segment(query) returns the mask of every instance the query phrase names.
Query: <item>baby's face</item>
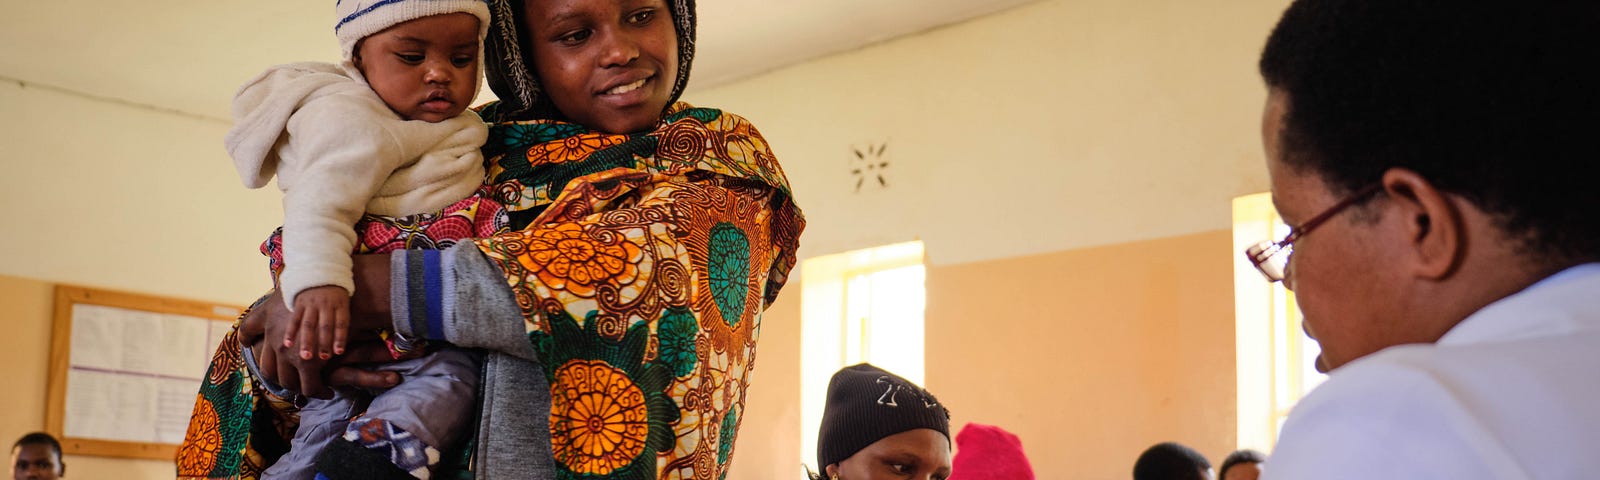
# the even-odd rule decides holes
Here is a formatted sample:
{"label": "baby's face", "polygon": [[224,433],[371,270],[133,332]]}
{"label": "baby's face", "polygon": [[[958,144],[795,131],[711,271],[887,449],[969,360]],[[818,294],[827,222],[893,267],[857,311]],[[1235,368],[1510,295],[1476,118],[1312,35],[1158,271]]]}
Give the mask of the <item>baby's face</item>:
{"label": "baby's face", "polygon": [[610,133],[632,133],[651,129],[659,120],[671,96],[678,72],[678,41],[669,6],[662,0],[528,0],[525,20],[537,76],[555,107],[573,121],[595,130]]}
{"label": "baby's face", "polygon": [[401,23],[363,39],[357,47],[354,63],[385,104],[404,119],[438,122],[457,116],[470,106],[478,84],[479,24],[478,18],[465,12],[424,17]]}

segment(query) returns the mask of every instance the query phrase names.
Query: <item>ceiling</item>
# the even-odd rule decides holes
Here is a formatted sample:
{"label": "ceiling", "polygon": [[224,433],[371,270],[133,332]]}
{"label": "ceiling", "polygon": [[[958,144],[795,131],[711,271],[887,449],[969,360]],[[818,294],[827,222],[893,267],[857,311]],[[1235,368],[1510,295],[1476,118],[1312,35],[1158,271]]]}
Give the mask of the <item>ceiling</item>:
{"label": "ceiling", "polygon": [[[336,61],[340,54],[331,30],[333,0],[115,0],[28,2],[8,1],[0,21],[0,78],[122,102],[129,102],[218,119],[228,119],[228,103],[237,87],[269,65],[306,60]],[[843,51],[1014,7],[1034,0],[703,0],[699,2],[698,50],[690,89],[703,89],[832,53]]]}

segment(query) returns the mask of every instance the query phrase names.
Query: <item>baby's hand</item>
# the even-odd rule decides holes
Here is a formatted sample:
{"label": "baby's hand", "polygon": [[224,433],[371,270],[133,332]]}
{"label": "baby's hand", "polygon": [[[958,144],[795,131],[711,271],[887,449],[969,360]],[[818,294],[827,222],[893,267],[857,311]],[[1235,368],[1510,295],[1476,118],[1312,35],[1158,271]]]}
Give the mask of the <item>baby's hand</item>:
{"label": "baby's hand", "polygon": [[332,355],[344,353],[349,323],[349,294],[344,288],[336,286],[320,286],[301,291],[295,297],[292,315],[294,320],[289,323],[285,338],[285,346],[293,346],[298,343],[301,358],[307,360],[312,358],[314,347],[318,358],[325,360],[330,359]]}

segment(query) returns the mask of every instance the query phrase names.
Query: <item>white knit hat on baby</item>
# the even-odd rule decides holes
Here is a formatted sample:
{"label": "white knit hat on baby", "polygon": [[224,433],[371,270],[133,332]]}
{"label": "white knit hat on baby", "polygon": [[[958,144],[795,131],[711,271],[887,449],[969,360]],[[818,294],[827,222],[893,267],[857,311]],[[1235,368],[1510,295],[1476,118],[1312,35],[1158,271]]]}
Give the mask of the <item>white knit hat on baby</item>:
{"label": "white knit hat on baby", "polygon": [[428,16],[452,13],[469,13],[479,18],[479,41],[483,40],[488,28],[490,16],[487,0],[337,0],[336,5],[336,19],[335,32],[340,42],[344,58],[351,59],[356,45],[360,40],[400,23]]}

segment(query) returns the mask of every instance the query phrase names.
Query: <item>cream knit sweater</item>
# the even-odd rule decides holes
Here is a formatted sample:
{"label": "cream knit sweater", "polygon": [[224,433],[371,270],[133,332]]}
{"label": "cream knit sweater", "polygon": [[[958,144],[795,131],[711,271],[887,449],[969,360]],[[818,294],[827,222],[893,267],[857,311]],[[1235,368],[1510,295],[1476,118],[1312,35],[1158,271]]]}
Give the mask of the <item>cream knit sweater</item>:
{"label": "cream knit sweater", "polygon": [[472,110],[439,123],[403,120],[383,103],[353,66],[310,62],[275,66],[244,85],[233,100],[234,125],[224,141],[245,186],[260,189],[275,176],[283,194],[283,254],[285,267],[278,280],[284,301],[292,307],[295,296],[305,289],[332,284],[353,292],[351,253],[357,244],[354,224],[366,213],[397,217],[437,211],[472,194],[483,180],[484,168],[480,149],[488,136],[485,124]]}

